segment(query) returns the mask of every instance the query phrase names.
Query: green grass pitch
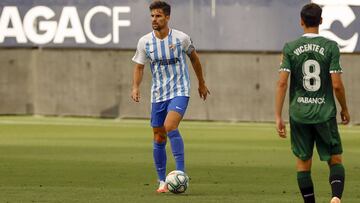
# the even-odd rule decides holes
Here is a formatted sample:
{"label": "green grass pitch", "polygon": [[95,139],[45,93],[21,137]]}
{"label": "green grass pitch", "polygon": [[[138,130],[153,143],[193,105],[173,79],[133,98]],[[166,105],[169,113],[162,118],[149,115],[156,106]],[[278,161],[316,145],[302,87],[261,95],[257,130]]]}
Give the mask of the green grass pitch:
{"label": "green grass pitch", "polygon": [[[114,202],[245,202],[302,203],[296,183],[295,160],[290,150],[290,139],[279,139],[272,124],[201,122],[182,122],[180,130],[184,138],[187,171],[191,179],[188,191],[183,195],[163,194],[156,194],[156,177],[152,156],[152,134],[149,121],[129,120],[113,120],[70,118],[0,117],[0,202]],[[352,127],[340,127],[344,150],[344,162],[346,169],[346,183],[343,203],[360,203],[360,126]],[[315,151],[312,174],[318,202],[330,202],[330,188],[328,184],[328,169],[325,163],[320,161]],[[168,143],[168,172],[174,169],[174,162],[170,152],[170,147]]]}

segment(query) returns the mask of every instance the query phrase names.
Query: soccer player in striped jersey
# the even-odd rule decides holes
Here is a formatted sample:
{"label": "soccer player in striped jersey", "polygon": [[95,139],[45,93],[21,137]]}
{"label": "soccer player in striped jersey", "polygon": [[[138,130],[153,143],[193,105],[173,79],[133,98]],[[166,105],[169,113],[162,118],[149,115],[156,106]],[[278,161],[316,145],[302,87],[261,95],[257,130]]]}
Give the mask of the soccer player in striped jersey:
{"label": "soccer player in striped jersey", "polygon": [[279,136],[285,138],[286,136],[286,129],[281,114],[287,87],[287,82],[290,75],[290,87],[289,91],[290,95],[290,109],[291,147],[294,154],[297,158],[297,175],[298,185],[305,203],[315,203],[315,197],[311,173],[312,158],[314,145],[316,142],[316,147],[321,160],[327,162],[330,170],[329,181],[332,191],[332,196],[331,203],[340,203],[344,187],[345,171],[342,162],[342,148],[341,141],[337,126],[336,117],[336,108],[333,91],[341,107],[340,113],[343,124],[349,123],[350,118],[346,102],[345,91],[341,78],[342,68],[339,62],[340,55],[337,43],[318,35],[319,31],[319,26],[322,20],[321,16],[322,10],[317,4],[311,3],[303,7],[301,13],[301,24],[304,30],[304,35],[298,39],[285,44],[283,51],[283,57],[280,69],[279,80],[277,85],[276,104],[276,125]]}
{"label": "soccer player in striped jersey", "polygon": [[156,169],[159,181],[159,187],[156,192],[162,193],[167,191],[167,187],[165,183],[166,171],[166,161],[167,159],[165,147],[168,136],[170,141],[172,151],[176,164],[176,170],[185,171],[184,156],[184,147],[183,140],[178,130],[178,126],[184,115],[188,104],[190,93],[190,81],[186,56],[190,58],[194,70],[197,77],[199,86],[198,91],[201,98],[205,101],[209,93],[203,77],[202,68],[198,55],[192,42],[189,36],[182,32],[174,29],[170,29],[168,25],[171,9],[170,5],[162,1],[154,1],[150,6],[152,25],[153,31],[141,37],[138,43],[136,52],[132,60],[136,63],[133,75],[133,83],[131,97],[136,102],[140,102],[140,92],[139,88],[142,78],[145,64],[149,62],[152,75],[151,101],[152,105],[151,116],[151,124],[154,136],[153,155]]}

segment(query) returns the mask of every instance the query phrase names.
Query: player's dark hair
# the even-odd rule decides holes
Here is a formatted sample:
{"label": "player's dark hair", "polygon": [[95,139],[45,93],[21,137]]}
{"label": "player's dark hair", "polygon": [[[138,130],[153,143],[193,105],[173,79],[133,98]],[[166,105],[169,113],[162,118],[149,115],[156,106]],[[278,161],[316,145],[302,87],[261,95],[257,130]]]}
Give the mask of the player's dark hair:
{"label": "player's dark hair", "polygon": [[167,3],[163,1],[153,1],[155,2],[151,3],[149,7],[150,11],[154,9],[161,9],[164,13],[166,16],[170,16],[171,10],[171,6]]}
{"label": "player's dark hair", "polygon": [[318,27],[320,24],[321,20],[322,8],[318,5],[314,3],[310,3],[308,4],[304,5],[301,11],[301,18],[305,24],[306,27]]}

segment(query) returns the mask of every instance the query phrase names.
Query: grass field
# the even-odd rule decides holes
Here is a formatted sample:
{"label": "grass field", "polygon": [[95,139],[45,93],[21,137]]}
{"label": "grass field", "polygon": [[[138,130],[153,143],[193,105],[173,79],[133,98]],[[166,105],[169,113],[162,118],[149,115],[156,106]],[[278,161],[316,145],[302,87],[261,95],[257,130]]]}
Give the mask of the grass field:
{"label": "grass field", "polygon": [[[152,157],[152,136],[148,121],[128,120],[110,120],[70,118],[0,117],[0,202],[145,202],[251,202],[255,203],[266,202],[281,203],[302,202],[297,187],[294,158],[290,150],[289,139],[278,139],[272,124],[201,122],[183,122],[180,128],[185,141],[187,171],[191,178],[190,187],[184,195],[156,194],[156,177]],[[346,185],[343,203],[360,203],[360,127],[340,127],[344,150],[344,161],[346,169]],[[318,202],[330,202],[330,188],[328,184],[328,170],[326,165],[315,155],[312,174]],[[175,167],[168,145],[168,172]]]}

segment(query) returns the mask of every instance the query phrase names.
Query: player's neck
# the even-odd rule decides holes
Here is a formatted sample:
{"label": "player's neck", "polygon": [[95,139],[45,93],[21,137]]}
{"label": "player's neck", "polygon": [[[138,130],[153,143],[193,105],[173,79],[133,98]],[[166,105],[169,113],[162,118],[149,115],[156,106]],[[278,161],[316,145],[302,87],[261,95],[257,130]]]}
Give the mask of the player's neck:
{"label": "player's neck", "polygon": [[319,27],[304,27],[304,34],[312,33],[313,34],[319,34]]}
{"label": "player's neck", "polygon": [[166,27],[160,30],[154,30],[155,36],[160,39],[163,39],[167,37],[169,33],[169,29],[170,31],[169,27]]}

